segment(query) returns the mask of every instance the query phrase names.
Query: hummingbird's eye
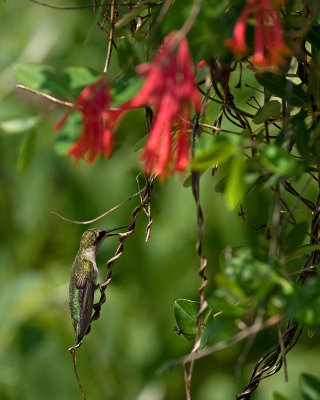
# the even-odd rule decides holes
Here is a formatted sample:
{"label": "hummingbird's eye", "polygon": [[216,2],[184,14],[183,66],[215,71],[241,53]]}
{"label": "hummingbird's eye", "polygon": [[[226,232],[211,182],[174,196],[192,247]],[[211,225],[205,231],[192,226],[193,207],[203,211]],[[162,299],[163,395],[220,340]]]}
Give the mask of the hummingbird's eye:
{"label": "hummingbird's eye", "polygon": [[98,233],[97,237],[97,241],[99,241],[105,236],[105,232],[103,231],[102,231]]}

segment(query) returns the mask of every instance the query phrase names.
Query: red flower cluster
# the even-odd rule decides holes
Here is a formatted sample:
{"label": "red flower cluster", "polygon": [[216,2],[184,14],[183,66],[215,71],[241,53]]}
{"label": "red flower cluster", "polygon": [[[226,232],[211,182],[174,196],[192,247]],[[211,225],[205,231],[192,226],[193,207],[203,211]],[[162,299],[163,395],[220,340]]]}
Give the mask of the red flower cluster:
{"label": "red flower cluster", "polygon": [[[70,149],[69,154],[76,159],[83,158],[88,152],[88,162],[92,163],[100,152],[106,157],[110,157],[114,141],[111,129],[114,125],[117,119],[115,113],[109,109],[110,105],[110,85],[103,79],[100,80],[86,87],[81,93],[75,104],[75,108],[81,112],[82,118],[83,129],[79,138]],[[59,130],[63,126],[70,113],[69,111],[56,125],[54,129]]]}
{"label": "red flower cluster", "polygon": [[249,15],[252,13],[255,21],[255,29],[254,52],[252,59],[254,64],[261,66],[274,66],[281,65],[285,62],[285,58],[290,55],[290,51],[286,45],[283,39],[280,23],[277,15],[271,0],[248,0],[240,15],[240,16],[234,28],[232,39],[227,39],[225,43],[237,57],[241,57],[249,50],[245,40],[246,30],[246,26]]}
{"label": "red flower cluster", "polygon": [[[111,154],[113,142],[112,129],[123,114],[130,109],[151,106],[155,112],[155,121],[145,148],[140,159],[145,160],[145,169],[150,172],[164,176],[173,171],[183,171],[189,162],[189,130],[190,111],[192,104],[198,112],[201,107],[200,97],[194,79],[194,74],[187,41],[185,37],[181,37],[178,33],[171,33],[165,39],[154,59],[149,63],[138,66],[137,71],[140,76],[146,77],[146,81],[140,91],[135,97],[124,104],[117,110],[110,110],[110,87],[103,79],[89,86],[82,91],[75,106],[82,114],[83,120],[83,130],[81,136],[68,153],[76,158],[82,157],[89,153],[88,161],[92,162],[100,152],[107,157]],[[70,113],[69,113],[57,124],[56,129],[60,129]]]}
{"label": "red flower cluster", "polygon": [[200,97],[194,79],[194,74],[187,41],[185,37],[179,38],[177,33],[170,33],[165,39],[152,62],[138,66],[137,71],[140,76],[146,76],[145,84],[135,98],[123,105],[123,109],[147,106],[154,107],[155,113],[155,119],[153,128],[141,157],[145,162],[145,170],[165,176],[172,170],[177,171],[183,171],[189,162],[189,122],[191,104],[199,112],[201,108]]}

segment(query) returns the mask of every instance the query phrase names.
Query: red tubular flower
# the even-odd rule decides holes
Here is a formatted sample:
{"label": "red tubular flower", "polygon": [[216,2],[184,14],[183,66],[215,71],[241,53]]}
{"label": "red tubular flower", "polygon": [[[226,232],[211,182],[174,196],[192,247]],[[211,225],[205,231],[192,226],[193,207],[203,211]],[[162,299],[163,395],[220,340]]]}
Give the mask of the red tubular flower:
{"label": "red tubular flower", "polygon": [[283,65],[290,52],[283,39],[280,23],[278,17],[274,8],[273,3],[282,4],[285,0],[248,0],[242,11],[237,23],[236,23],[233,34],[233,38],[225,40],[225,43],[237,57],[241,57],[247,52],[248,48],[245,41],[246,25],[248,17],[252,13],[255,21],[255,25],[254,29],[255,33],[253,63],[259,66],[276,66]]}
{"label": "red tubular flower", "polygon": [[146,80],[139,93],[131,100],[120,108],[120,112],[127,109],[145,106],[153,107],[155,111],[155,121],[145,148],[140,158],[145,161],[145,170],[164,177],[169,173],[175,171],[183,171],[189,163],[189,127],[190,111],[192,104],[198,112],[201,108],[200,97],[194,79],[193,69],[187,41],[185,37],[179,37],[177,33],[171,33],[165,39],[154,59],[149,63],[138,66],[137,71],[140,76],[145,76]]}
{"label": "red tubular flower", "polygon": [[[192,106],[199,112],[201,108],[200,98],[194,78],[193,68],[186,38],[179,33],[171,33],[164,40],[153,61],[137,66],[137,71],[140,76],[146,77],[146,81],[138,94],[116,110],[110,110],[110,86],[102,79],[85,88],[81,93],[74,107],[81,112],[83,125],[82,133],[77,141],[68,153],[77,159],[88,155],[88,161],[92,163],[100,152],[106,157],[110,156],[114,142],[112,131],[121,115],[130,109],[148,106],[153,108],[155,112],[155,121],[147,143],[141,157],[145,162],[145,170],[164,177],[174,171],[183,171],[189,163],[189,152],[190,110]],[[69,111],[55,127],[58,131],[63,125],[70,113]]]}
{"label": "red tubular flower", "polygon": [[[81,112],[83,129],[79,138],[72,146],[68,154],[72,156],[76,159],[83,158],[88,154],[88,162],[92,163],[98,154],[102,153],[105,157],[109,157],[112,151],[114,141],[111,129],[116,123],[118,113],[109,110],[110,104],[110,86],[103,78],[83,89],[75,104],[75,108]],[[70,111],[56,124],[55,129],[57,130],[61,129],[71,112]]]}

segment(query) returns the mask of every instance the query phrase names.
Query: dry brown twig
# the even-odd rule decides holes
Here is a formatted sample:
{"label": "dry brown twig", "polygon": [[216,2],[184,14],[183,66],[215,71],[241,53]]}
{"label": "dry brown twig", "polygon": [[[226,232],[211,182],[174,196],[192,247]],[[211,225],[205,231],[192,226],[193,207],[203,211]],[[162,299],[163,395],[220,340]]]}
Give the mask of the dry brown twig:
{"label": "dry brown twig", "polygon": [[[149,206],[153,184],[154,176],[150,176],[146,175],[146,184],[140,203],[133,211],[131,217],[131,221],[128,228],[127,232],[117,234],[119,238],[119,244],[117,249],[113,257],[107,261],[107,273],[104,282],[100,286],[100,298],[99,302],[94,305],[94,313],[91,320],[92,321],[99,319],[101,307],[104,303],[106,299],[105,293],[106,287],[111,283],[112,277],[112,270],[114,262],[123,254],[124,243],[127,238],[134,233],[135,228],[136,220],[139,214],[144,208]],[[150,240],[150,232],[152,221],[150,212],[148,216],[149,220],[146,231],[146,241]]]}
{"label": "dry brown twig", "polygon": [[158,371],[159,375],[163,373],[186,362],[189,362],[198,360],[208,356],[225,349],[251,336],[256,334],[261,331],[273,326],[279,323],[282,319],[282,315],[275,315],[264,321],[261,325],[260,321],[244,329],[233,336],[232,337],[214,344],[201,351],[202,352],[190,353],[177,359],[171,361],[162,366]]}
{"label": "dry brown twig", "polygon": [[110,9],[110,25],[109,40],[108,44],[106,60],[104,69],[104,73],[107,73],[109,64],[110,62],[111,55],[113,43],[114,28],[115,18],[115,0],[112,0],[111,6]]}

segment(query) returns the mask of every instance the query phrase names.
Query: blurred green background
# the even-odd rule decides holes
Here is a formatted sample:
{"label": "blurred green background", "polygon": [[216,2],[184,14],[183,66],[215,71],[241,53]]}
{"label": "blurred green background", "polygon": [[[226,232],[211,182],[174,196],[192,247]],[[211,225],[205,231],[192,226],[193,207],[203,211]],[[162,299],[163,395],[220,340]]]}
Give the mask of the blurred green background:
{"label": "blurred green background", "polygon": [[[1,215],[0,270],[0,400],[80,399],[68,348],[74,341],[68,306],[68,282],[70,271],[84,227],[62,221],[50,213],[55,211],[72,219],[85,220],[93,218],[137,192],[136,176],[140,167],[134,147],[139,129],[144,132],[144,119],[133,120],[129,115],[120,127],[118,145],[111,160],[100,159],[92,165],[58,156],[53,151],[55,136],[53,127],[65,111],[34,95],[15,89],[14,66],[20,63],[42,63],[61,69],[73,65],[89,66],[99,71],[103,69],[106,43],[105,36],[96,27],[90,9],[61,11],[41,6],[25,0],[8,0],[0,5],[0,121],[30,115],[46,115],[36,132],[34,152],[30,163],[23,173],[18,172],[19,149],[26,133],[14,134],[0,133],[0,211]],[[174,331],[173,303],[178,297],[198,300],[197,291],[200,282],[197,273],[199,262],[195,249],[197,235],[195,206],[190,188],[182,187],[183,179],[175,175],[162,186],[156,183],[152,198],[153,223],[150,244],[144,242],[147,220],[144,214],[139,215],[135,235],[126,241],[124,255],[115,263],[112,283],[107,290],[107,300],[103,307],[100,319],[93,323],[92,330],[77,353],[79,373],[89,400],[144,400],[185,399],[182,368],[177,368],[162,375],[157,375],[156,370],[167,361],[188,353],[192,345]],[[253,366],[263,353],[277,342],[275,328],[259,334],[242,368],[236,366],[243,344],[239,344],[196,363],[192,385],[193,400],[230,400],[247,384]],[[219,266],[219,256],[226,246],[256,245],[258,239],[237,214],[226,209],[222,196],[213,189],[218,179],[206,172],[203,177],[201,195],[206,223],[204,251],[208,259],[208,296],[213,288],[212,279]],[[320,347],[318,337],[309,338],[305,332],[301,342],[288,356],[289,383],[284,383],[283,371],[263,382],[253,398],[259,400],[272,399],[275,391],[299,400],[299,374],[304,371],[320,376]],[[249,218],[256,224],[264,222],[268,206],[268,192],[249,196],[246,206]],[[127,225],[138,199],[133,200],[94,225],[104,228]],[[105,273],[106,260],[111,257],[117,246],[116,238],[109,238],[98,253],[101,278]],[[110,68],[114,74],[117,65],[114,61]],[[61,1],[54,4],[68,5]]]}

